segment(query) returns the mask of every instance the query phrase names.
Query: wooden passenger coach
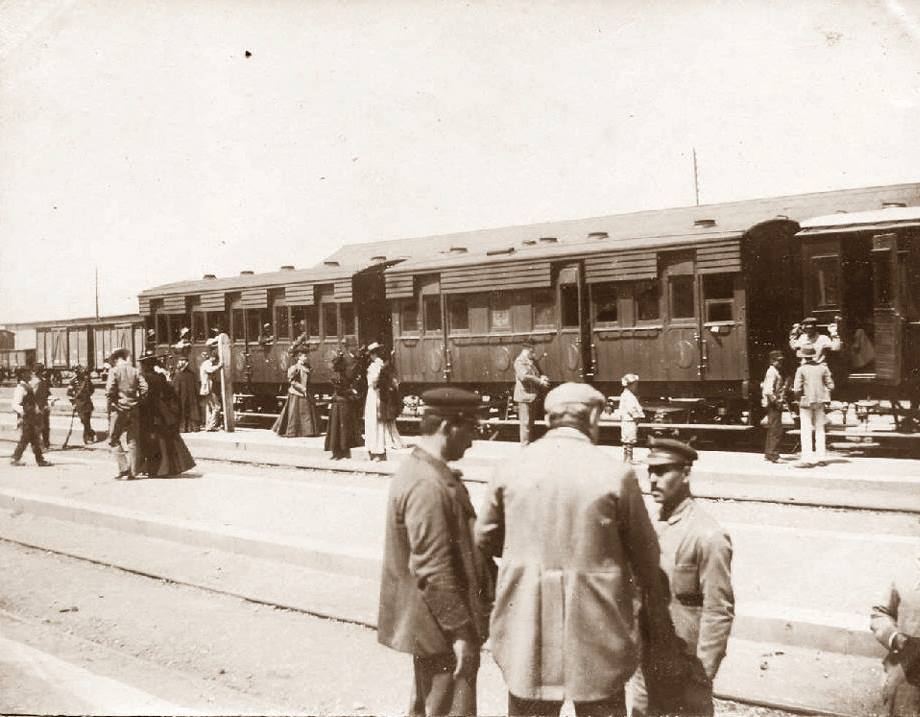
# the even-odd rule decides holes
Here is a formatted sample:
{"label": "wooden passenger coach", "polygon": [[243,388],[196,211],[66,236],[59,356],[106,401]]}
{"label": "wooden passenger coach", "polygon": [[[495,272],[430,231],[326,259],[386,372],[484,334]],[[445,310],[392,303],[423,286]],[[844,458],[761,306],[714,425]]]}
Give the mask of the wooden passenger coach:
{"label": "wooden passenger coach", "polygon": [[[628,371],[641,375],[643,396],[698,400],[695,419],[740,420],[743,412],[755,408],[769,350],[776,348],[788,351],[788,329],[812,309],[813,256],[797,235],[800,220],[823,213],[875,209],[893,202],[920,202],[920,188],[915,184],[623,215],[533,228],[521,227],[496,232],[515,241],[501,246],[488,232],[450,237],[454,244],[435,257],[409,259],[386,270],[386,293],[392,319],[395,354],[401,377],[416,390],[447,380],[492,392],[508,391],[514,382],[513,361],[527,337],[534,339],[541,368],[554,381],[589,380],[611,395],[620,393],[619,378]],[[828,305],[822,316],[842,309]],[[485,250],[476,246],[481,235]]]}
{"label": "wooden passenger coach", "polygon": [[[386,262],[347,268],[330,260],[317,268],[299,270],[286,266],[277,272],[258,274],[244,271],[239,276],[218,278],[208,275],[201,280],[175,283],[149,289],[139,295],[140,310],[148,328],[154,330],[159,354],[171,353],[183,326],[191,329],[190,363],[196,367],[213,328],[226,332],[232,341],[233,370],[237,383],[236,390],[266,397],[265,411],[273,409],[275,395],[286,392],[286,371],[292,359],[288,351],[298,336],[298,322],[305,322],[309,339],[306,344],[313,372],[310,378],[316,388],[326,388],[331,374],[330,360],[343,345],[355,349],[358,344],[383,339],[388,335],[388,323],[384,309],[382,272]],[[265,323],[271,326],[267,333],[262,330]]]}

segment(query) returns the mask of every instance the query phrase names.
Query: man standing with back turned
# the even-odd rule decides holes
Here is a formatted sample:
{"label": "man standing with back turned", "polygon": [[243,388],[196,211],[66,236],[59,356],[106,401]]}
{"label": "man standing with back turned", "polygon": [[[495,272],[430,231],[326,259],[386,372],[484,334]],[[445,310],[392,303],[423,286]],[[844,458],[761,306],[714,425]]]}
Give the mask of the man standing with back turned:
{"label": "man standing with back turned", "polygon": [[[113,368],[109,372],[106,388],[106,394],[113,417],[109,444],[116,457],[118,468],[117,480],[129,480],[136,477],[140,461],[138,460],[139,416],[139,402],[147,393],[147,382],[136,368],[129,362],[130,354],[127,349],[121,348],[114,351],[112,355]],[[127,444],[127,460],[121,440],[123,433]]]}
{"label": "man standing with back turned", "polygon": [[731,582],[732,547],[729,537],[713,518],[695,501],[690,492],[689,479],[692,466],[698,455],[692,447],[677,440],[652,438],[647,460],[652,498],[661,506],[657,527],[661,553],[661,565],[669,579],[671,596],[670,611],[676,632],[684,647],[683,673],[672,687],[677,693],[673,701],[677,708],[662,709],[646,692],[642,673],[637,673],[632,708],[632,717],[665,714],[704,716],[713,714],[713,682],[725,653],[734,615],[734,597]]}
{"label": "man standing with back turned", "polygon": [[[667,589],[660,577],[658,544],[634,472],[593,445],[597,440],[599,418],[605,404],[604,396],[588,384],[566,383],[551,390],[544,401],[549,432],[498,468],[490,484],[476,527],[476,543],[484,553],[502,558],[491,624],[492,653],[507,682],[509,715],[558,715],[564,700],[573,700],[576,714],[601,717],[626,714],[624,686],[640,660],[633,600],[642,592],[645,610],[655,616],[654,624],[671,628],[667,612]],[[654,640],[669,633],[657,632]]]}
{"label": "man standing with back turned", "polygon": [[476,683],[481,645],[487,637],[487,620],[491,591],[485,563],[474,550],[472,530],[475,516],[465,485],[446,462],[461,458],[470,445],[480,401],[476,394],[453,388],[432,389],[421,396],[426,408],[420,425],[421,439],[408,457],[400,465],[389,488],[378,625],[378,642],[413,656],[414,681],[408,714],[415,715],[476,715]]}

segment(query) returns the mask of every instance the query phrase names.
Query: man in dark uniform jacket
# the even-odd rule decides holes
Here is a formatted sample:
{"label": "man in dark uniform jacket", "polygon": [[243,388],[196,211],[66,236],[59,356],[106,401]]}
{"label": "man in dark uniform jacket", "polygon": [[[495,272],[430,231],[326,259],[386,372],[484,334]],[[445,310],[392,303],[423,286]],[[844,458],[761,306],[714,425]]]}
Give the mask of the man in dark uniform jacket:
{"label": "man in dark uniform jacket", "polygon": [[676,633],[683,643],[682,678],[673,682],[679,694],[670,696],[673,705],[665,710],[647,695],[641,671],[636,675],[632,713],[633,717],[662,714],[713,715],[713,682],[726,651],[734,615],[734,598],[731,580],[732,545],[729,536],[691,495],[689,481],[692,466],[699,454],[690,446],[677,440],[652,438],[650,442],[651,450],[647,458],[652,498],[661,506],[656,527],[661,550],[661,567],[669,579],[671,596],[670,611]]}
{"label": "man in dark uniform jacket", "polygon": [[82,367],[77,367],[75,376],[70,382],[67,393],[71,400],[75,413],[80,419],[83,426],[83,440],[84,444],[95,442],[95,434],[91,425],[91,418],[93,410],[92,396],[94,388],[88,371]]}
{"label": "man in dark uniform jacket", "polygon": [[451,387],[427,391],[421,396],[426,406],[420,427],[421,439],[411,454],[401,464],[392,481],[389,493],[378,624],[378,642],[413,656],[414,681],[408,713],[415,715],[471,715],[476,713],[476,682],[481,644],[485,641],[491,592],[485,563],[475,551],[472,534],[475,515],[465,485],[446,462],[461,458],[471,443],[481,399],[475,394]]}
{"label": "man in dark uniform jacket", "polygon": [[47,377],[45,368],[40,364],[35,366],[30,383],[33,390],[36,404],[40,412],[40,421],[39,430],[43,449],[47,451],[50,447],[50,415],[51,411],[50,398],[50,384]]}

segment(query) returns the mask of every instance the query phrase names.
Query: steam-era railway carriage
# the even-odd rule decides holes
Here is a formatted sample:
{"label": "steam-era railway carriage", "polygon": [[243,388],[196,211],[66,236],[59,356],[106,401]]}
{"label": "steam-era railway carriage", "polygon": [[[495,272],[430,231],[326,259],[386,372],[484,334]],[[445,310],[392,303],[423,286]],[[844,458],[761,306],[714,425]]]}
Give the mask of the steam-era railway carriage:
{"label": "steam-era railway carriage", "polygon": [[[619,394],[619,379],[626,371],[641,374],[643,397],[681,406],[691,422],[741,422],[758,404],[759,384],[770,348],[788,348],[788,329],[806,314],[815,314],[822,324],[839,323],[846,349],[832,359],[841,397],[916,397],[920,250],[916,234],[920,183],[617,215],[601,218],[343,247],[320,267],[297,271],[288,267],[279,272],[169,284],[140,293],[140,309],[163,351],[176,340],[180,326],[192,327],[195,359],[212,326],[219,326],[231,335],[236,383],[255,397],[275,397],[282,386],[298,321],[306,321],[316,388],[324,391],[331,357],[343,343],[352,347],[375,340],[391,345],[405,394],[447,381],[471,387],[496,397],[513,386],[513,360],[525,337],[536,340],[542,368],[553,381],[587,380],[609,394]],[[272,342],[266,344],[260,326],[271,323]]]}

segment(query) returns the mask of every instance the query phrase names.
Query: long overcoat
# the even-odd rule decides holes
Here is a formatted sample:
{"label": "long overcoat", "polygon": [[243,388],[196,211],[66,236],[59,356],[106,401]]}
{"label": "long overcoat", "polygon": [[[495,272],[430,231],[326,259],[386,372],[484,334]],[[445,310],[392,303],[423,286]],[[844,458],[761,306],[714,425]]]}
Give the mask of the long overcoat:
{"label": "long overcoat", "polygon": [[637,623],[634,617],[634,599],[645,593],[646,608],[656,616],[655,625],[669,625],[666,588],[660,576],[658,543],[634,473],[593,445],[586,435],[572,428],[555,428],[498,468],[490,484],[476,526],[476,540],[485,553],[501,557],[490,629],[493,655],[512,694],[524,699],[594,701],[614,696],[634,672],[639,660]]}
{"label": "long overcoat", "polygon": [[468,626],[485,642],[492,594],[487,566],[475,550],[472,536],[475,514],[465,486],[443,461],[417,447],[400,465],[391,483],[387,505],[386,530],[378,619],[378,641],[388,647],[418,656],[432,656],[451,652],[452,632]]}

